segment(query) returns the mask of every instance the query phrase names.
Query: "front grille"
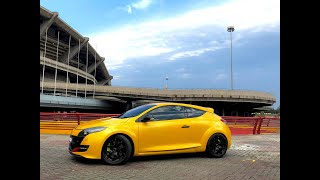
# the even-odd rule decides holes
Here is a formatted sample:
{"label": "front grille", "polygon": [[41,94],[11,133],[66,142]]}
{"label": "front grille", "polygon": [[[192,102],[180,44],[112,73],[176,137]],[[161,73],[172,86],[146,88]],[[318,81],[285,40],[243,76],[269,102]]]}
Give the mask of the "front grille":
{"label": "front grille", "polygon": [[85,137],[69,136],[73,139],[72,140],[69,145],[69,151],[72,151],[75,147],[79,147],[81,143],[84,138]]}

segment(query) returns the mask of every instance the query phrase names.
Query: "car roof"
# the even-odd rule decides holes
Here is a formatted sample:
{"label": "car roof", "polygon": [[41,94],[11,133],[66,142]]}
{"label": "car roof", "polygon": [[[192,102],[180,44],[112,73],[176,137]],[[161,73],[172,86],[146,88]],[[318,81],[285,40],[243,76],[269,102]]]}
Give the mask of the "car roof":
{"label": "car roof", "polygon": [[210,112],[212,111],[213,114],[213,108],[200,106],[196,105],[182,103],[166,102],[158,102],[156,103],[151,103],[149,104],[154,104],[159,106],[174,105],[184,106],[194,108],[205,111]]}

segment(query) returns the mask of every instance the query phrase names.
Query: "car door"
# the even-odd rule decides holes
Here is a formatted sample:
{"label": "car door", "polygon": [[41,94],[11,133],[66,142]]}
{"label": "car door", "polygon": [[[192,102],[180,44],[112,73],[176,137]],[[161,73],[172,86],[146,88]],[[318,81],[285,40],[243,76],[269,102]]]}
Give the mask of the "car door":
{"label": "car door", "polygon": [[189,120],[185,118],[185,114],[184,107],[180,106],[162,106],[151,111],[143,116],[145,117],[147,116],[152,118],[152,120],[147,122],[139,122],[139,152],[142,153],[154,152],[175,150],[179,150],[191,148],[192,146],[190,143],[190,136],[192,136],[190,129]]}

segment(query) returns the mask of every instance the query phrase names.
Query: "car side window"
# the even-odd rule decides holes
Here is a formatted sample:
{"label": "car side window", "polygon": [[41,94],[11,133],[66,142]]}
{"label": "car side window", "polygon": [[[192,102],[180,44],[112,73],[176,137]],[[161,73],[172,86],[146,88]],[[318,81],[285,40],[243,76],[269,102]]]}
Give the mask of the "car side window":
{"label": "car side window", "polygon": [[196,109],[188,107],[185,107],[185,114],[186,118],[191,118],[198,117],[204,114],[205,112],[201,110]]}
{"label": "car side window", "polygon": [[185,118],[185,111],[184,107],[180,106],[164,106],[155,109],[149,112],[147,115],[148,116],[154,119],[152,120],[154,121],[167,120],[180,119]]}

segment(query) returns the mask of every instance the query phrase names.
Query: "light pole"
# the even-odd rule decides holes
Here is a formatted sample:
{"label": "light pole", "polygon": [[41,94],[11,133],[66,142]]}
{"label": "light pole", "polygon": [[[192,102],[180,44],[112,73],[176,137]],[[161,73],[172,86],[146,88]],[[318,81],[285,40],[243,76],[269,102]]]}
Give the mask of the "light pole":
{"label": "light pole", "polygon": [[168,90],[168,77],[166,77],[166,90]]}
{"label": "light pole", "polygon": [[230,52],[230,56],[231,70],[231,90],[233,90],[233,73],[232,58],[232,33],[235,29],[234,30],[234,26],[228,26],[227,29],[228,32],[230,32],[231,45]]}

